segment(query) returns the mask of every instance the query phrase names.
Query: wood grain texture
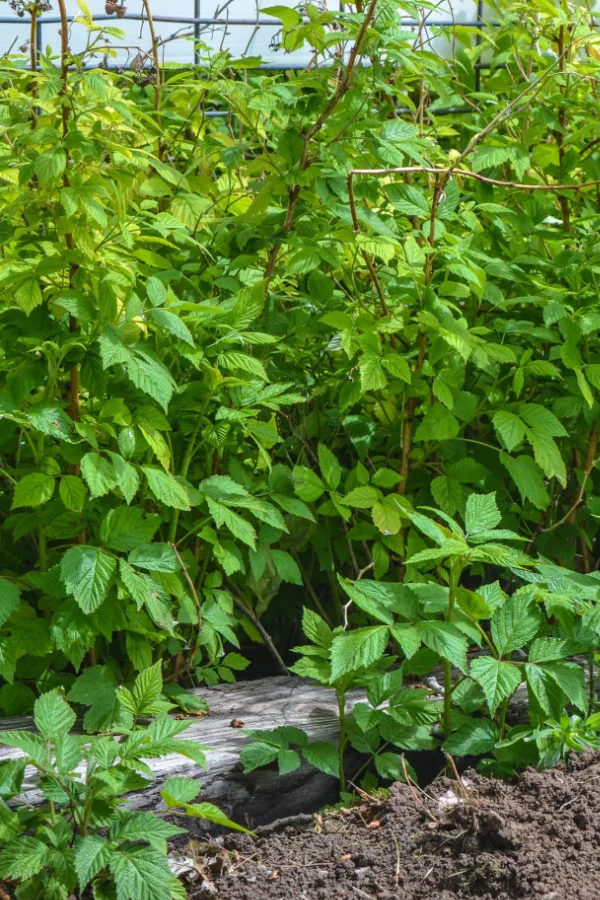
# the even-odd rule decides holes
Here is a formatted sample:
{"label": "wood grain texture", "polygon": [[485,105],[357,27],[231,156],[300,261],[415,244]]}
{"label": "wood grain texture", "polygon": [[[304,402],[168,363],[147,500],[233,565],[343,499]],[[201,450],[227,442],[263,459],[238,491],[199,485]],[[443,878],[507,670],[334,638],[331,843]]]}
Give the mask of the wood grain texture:
{"label": "wood grain texture", "polygon": [[[190,692],[208,700],[211,714],[193,720],[182,737],[206,746],[207,770],[202,770],[196,763],[177,754],[148,761],[156,776],[152,785],[142,792],[128,795],[128,803],[132,808],[149,810],[163,808],[160,792],[165,779],[173,775],[196,777],[204,783],[201,799],[219,804],[233,819],[257,825],[287,815],[315,810],[336,798],[337,780],[305,765],[295,772],[280,778],[273,770],[260,770],[244,775],[240,761],[240,750],[250,739],[230,723],[234,720],[241,720],[246,728],[267,730],[283,725],[293,725],[303,728],[311,740],[336,740],[338,733],[338,718],[335,694],[330,690],[295,677],[278,676],[254,681],[220,685],[210,689],[198,689]],[[28,766],[25,776],[23,800],[36,805],[42,797],[36,788],[37,772]],[[0,719],[0,730],[34,730],[33,719],[29,716]],[[0,745],[0,762],[22,756],[20,751]],[[348,709],[365,696],[363,691],[352,691],[348,699]]]}

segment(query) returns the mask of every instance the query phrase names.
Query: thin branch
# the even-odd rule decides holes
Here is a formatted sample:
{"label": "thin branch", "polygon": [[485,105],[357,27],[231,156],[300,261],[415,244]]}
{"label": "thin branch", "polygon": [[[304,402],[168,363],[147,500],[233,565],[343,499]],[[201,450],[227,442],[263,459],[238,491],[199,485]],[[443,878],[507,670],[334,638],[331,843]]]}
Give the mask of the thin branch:
{"label": "thin branch", "polygon": [[191,592],[197,611],[199,628],[203,628],[203,620],[200,601],[193,581],[185,564],[179,552],[175,543],[171,541],[171,546],[181,567],[185,579]]}
{"label": "thin branch", "polygon": [[246,615],[258,630],[275,661],[282,675],[290,676],[290,673],[273,642],[270,636],[254,612],[239,593],[233,582],[229,578],[227,580],[232,592],[231,595],[234,603],[238,608],[242,612]]}
{"label": "thin branch", "polygon": [[571,506],[568,511],[564,516],[551,526],[540,529],[539,533],[548,533],[553,531],[562,525],[568,522],[573,522],[577,509],[583,500],[586,486],[588,480],[595,461],[598,442],[598,426],[595,424],[592,429],[589,440],[586,460],[583,473],[583,477],[575,498]]}
{"label": "thin branch", "polygon": [[418,173],[449,176],[456,175],[462,177],[474,179],[480,182],[497,186],[527,191],[538,191],[553,192],[579,190],[600,185],[600,179],[576,184],[547,185],[543,184],[525,184],[516,182],[504,181],[484,176],[478,173],[452,167],[446,168],[419,166],[399,167],[375,169],[351,169],[348,175],[349,182],[355,175],[380,175],[395,174]]}

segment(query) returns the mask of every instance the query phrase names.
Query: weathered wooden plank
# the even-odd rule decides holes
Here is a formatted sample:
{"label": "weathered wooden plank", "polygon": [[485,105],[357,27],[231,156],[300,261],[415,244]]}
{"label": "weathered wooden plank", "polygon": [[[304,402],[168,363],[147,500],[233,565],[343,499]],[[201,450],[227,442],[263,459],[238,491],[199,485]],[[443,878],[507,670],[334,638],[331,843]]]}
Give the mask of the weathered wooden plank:
{"label": "weathered wooden plank", "polygon": [[[283,725],[294,725],[306,731],[310,740],[336,740],[339,732],[337,704],[332,690],[296,677],[275,676],[254,681],[223,684],[210,689],[198,689],[191,692],[208,700],[211,714],[193,720],[183,736],[211,748],[206,752],[207,770],[202,770],[192,761],[180,756],[169,756],[149,761],[156,776],[154,783],[145,790],[128,796],[128,805],[138,809],[159,809],[162,805],[160,791],[166,778],[173,775],[196,777],[204,783],[202,799],[216,803],[234,819],[256,825],[286,816],[313,811],[336,798],[337,780],[305,765],[295,772],[281,777],[271,769],[244,774],[240,762],[240,750],[249,739],[240,727],[232,726],[232,722],[244,722],[244,728],[268,730]],[[508,718],[512,724],[526,721],[527,695],[525,685],[520,685],[511,701]],[[40,795],[36,787],[37,773],[31,768],[27,768],[23,799],[31,803],[39,802]],[[32,717],[0,719],[0,729],[34,729]],[[19,751],[0,745],[0,762],[22,756]],[[348,694],[347,711],[366,696],[363,690],[354,690]],[[433,683],[442,679],[441,669],[433,673]]]}
{"label": "weathered wooden plank", "polygon": [[[156,809],[161,807],[160,790],[165,779],[173,774],[199,778],[204,784],[202,799],[217,803],[235,819],[257,823],[316,809],[336,797],[336,780],[308,766],[280,778],[269,771],[257,771],[244,775],[240,762],[240,750],[249,740],[240,727],[232,727],[232,721],[242,721],[246,728],[269,729],[284,725],[294,725],[304,729],[311,740],[335,740],[338,734],[338,713],[333,691],[295,677],[278,676],[249,682],[239,682],[191,692],[207,698],[211,714],[193,720],[183,736],[208,747],[206,771],[184,757],[173,755],[148,761],[156,775],[154,783],[143,792],[129,795],[128,804],[137,809]],[[27,768],[25,778],[23,799],[31,803],[39,802],[40,795],[36,788],[37,774],[33,768]],[[31,716],[0,720],[0,729],[34,729]],[[20,751],[0,745],[0,762],[21,756]],[[363,691],[353,691],[348,699],[348,709],[365,696]]]}

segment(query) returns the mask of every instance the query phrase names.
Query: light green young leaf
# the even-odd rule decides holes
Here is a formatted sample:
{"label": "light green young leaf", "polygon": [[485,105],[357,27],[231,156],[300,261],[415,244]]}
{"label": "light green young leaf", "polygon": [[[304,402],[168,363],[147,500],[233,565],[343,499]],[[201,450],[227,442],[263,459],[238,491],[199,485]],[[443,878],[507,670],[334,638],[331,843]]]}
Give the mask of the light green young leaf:
{"label": "light green young leaf", "polygon": [[460,430],[458,421],[452,413],[441,403],[435,403],[428,411],[415,431],[414,440],[419,442],[430,440],[440,441],[449,440],[456,437]]}
{"label": "light green young leaf", "polygon": [[301,499],[309,503],[318,500],[324,492],[325,488],[319,476],[306,466],[295,466],[292,473],[292,480],[295,492]]}
{"label": "light green young leaf", "polygon": [[302,625],[302,629],[307,639],[316,645],[324,649],[328,650],[331,644],[332,634],[331,628],[327,624],[317,613],[305,606],[303,610]]}
{"label": "light green young leaf", "polygon": [[179,802],[164,790],[160,793],[168,808],[178,807],[183,808],[186,814],[193,817],[202,819],[230,829],[248,834],[252,834],[252,832],[230,819],[216,806],[210,803],[200,803],[190,804]]}
{"label": "light green young leaf", "polygon": [[498,436],[503,442],[507,450],[511,452],[520,444],[525,436],[526,430],[525,424],[519,416],[507,411],[500,411],[494,414],[493,419],[494,427]]}
{"label": "light green young leaf", "polygon": [[338,500],[341,504],[361,509],[369,509],[373,507],[382,496],[381,492],[377,488],[366,485],[364,486],[359,486],[350,491],[347,495]]}
{"label": "light green young leaf", "polygon": [[83,482],[78,476],[72,475],[62,475],[59,485],[59,493],[62,501],[67,509],[75,511],[81,511],[85,502],[87,491]]}
{"label": "light green young leaf", "polygon": [[28,506],[37,507],[49,501],[54,493],[55,482],[53,476],[42,473],[32,473],[23,477],[15,486],[11,509]]}
{"label": "light green young leaf", "polygon": [[116,477],[114,467],[111,462],[95,452],[89,452],[81,459],[81,472],[89,488],[92,498],[101,497],[117,486]]}

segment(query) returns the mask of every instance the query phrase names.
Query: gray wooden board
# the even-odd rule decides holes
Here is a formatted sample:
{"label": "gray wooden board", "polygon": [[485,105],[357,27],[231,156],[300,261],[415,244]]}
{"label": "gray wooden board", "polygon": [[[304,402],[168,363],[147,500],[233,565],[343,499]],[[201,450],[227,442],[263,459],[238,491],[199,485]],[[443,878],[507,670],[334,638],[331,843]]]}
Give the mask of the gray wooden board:
{"label": "gray wooden board", "polygon": [[[193,761],[176,754],[148,761],[155,775],[155,781],[142,792],[128,795],[128,805],[137,809],[158,809],[163,806],[160,791],[165,779],[173,775],[196,777],[205,783],[200,799],[216,803],[234,818],[256,824],[299,812],[310,811],[335,798],[337,781],[305,764],[296,772],[280,777],[270,770],[259,770],[245,775],[240,764],[240,751],[249,740],[242,728],[232,727],[232,720],[243,721],[245,728],[269,730],[282,725],[295,725],[304,729],[311,740],[335,740],[338,733],[337,703],[333,691],[294,677],[278,676],[252,681],[225,684],[209,689],[197,689],[190,692],[209,700],[210,715],[193,719],[182,737],[206,746],[207,769],[203,770]],[[32,767],[27,767],[22,800],[35,804],[40,801],[40,794],[36,787],[37,773]],[[0,730],[34,729],[33,718],[29,716],[0,719]],[[0,762],[22,756],[20,751],[0,745]],[[363,691],[352,691],[348,698],[348,709],[365,696]]]}
{"label": "gray wooden board", "polygon": [[[194,762],[184,757],[173,755],[148,761],[155,775],[155,781],[142,792],[130,794],[126,801],[132,808],[149,810],[164,808],[160,792],[165,779],[175,774],[196,777],[204,783],[200,799],[218,804],[236,821],[257,825],[283,817],[313,811],[336,798],[337,780],[307,765],[288,775],[280,776],[270,768],[243,774],[240,762],[240,751],[249,740],[242,728],[232,727],[232,720],[243,721],[244,728],[269,730],[281,725],[292,725],[302,728],[311,740],[336,740],[338,735],[338,716],[336,699],[332,690],[296,677],[277,676],[194,690],[190,693],[207,698],[210,708],[210,715],[194,719],[182,736],[206,746],[207,770],[203,770]],[[525,686],[521,685],[510,702],[509,719],[513,724],[526,718],[527,698]],[[37,773],[29,766],[26,771],[23,799],[34,804],[40,802],[40,792],[36,789]],[[34,729],[32,717],[0,718],[0,729]],[[0,745],[0,762],[22,756],[20,751]],[[363,690],[349,692],[347,703],[348,712],[357,701],[366,699]],[[441,670],[433,674],[441,680]]]}

